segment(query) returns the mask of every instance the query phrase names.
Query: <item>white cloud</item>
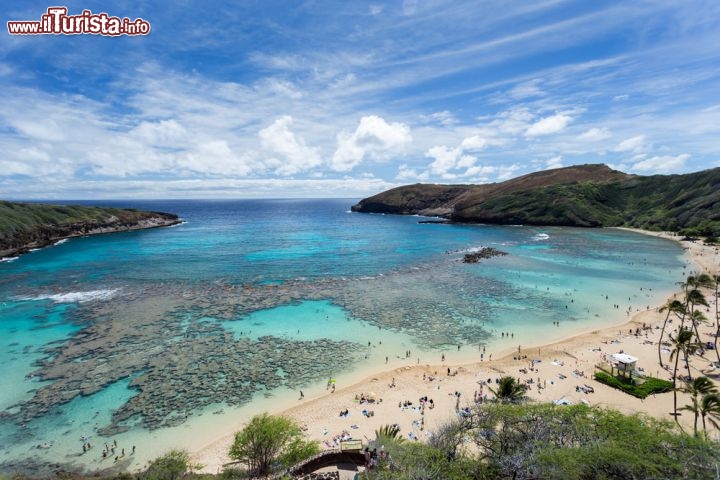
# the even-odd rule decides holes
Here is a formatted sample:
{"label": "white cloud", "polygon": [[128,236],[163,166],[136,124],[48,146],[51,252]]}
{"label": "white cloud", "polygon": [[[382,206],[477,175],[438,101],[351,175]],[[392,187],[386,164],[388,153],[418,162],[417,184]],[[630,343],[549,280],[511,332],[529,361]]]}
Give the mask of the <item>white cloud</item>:
{"label": "white cloud", "polygon": [[517,172],[523,169],[520,165],[514,163],[510,165],[502,165],[498,168],[498,172],[497,179],[501,181],[507,180],[516,176]]}
{"label": "white cloud", "polygon": [[[399,184],[376,178],[309,179],[272,178],[253,179],[224,178],[204,178],[149,180],[127,179],[120,183],[115,180],[69,180],[30,183],[11,179],[3,181],[3,193],[6,199],[90,198],[99,199],[158,198],[162,199],[179,198],[237,198],[239,194],[246,198],[266,198],[270,196],[280,197],[311,198],[330,196],[337,198],[363,198],[397,186]],[[4,165],[0,160],[0,168]]]}
{"label": "white cloud", "polygon": [[615,147],[614,151],[619,152],[629,152],[638,153],[647,150],[647,146],[645,144],[645,135],[639,135],[624,140]]}
{"label": "white cloud", "polygon": [[468,137],[464,138],[461,144],[461,148],[466,151],[468,150],[472,151],[484,149],[488,144],[488,140],[477,135]]}
{"label": "white cloud", "polygon": [[462,155],[458,160],[456,166],[456,168],[470,168],[474,166],[477,159],[478,158],[472,155]]}
{"label": "white cloud", "polygon": [[23,135],[28,137],[33,140],[60,142],[66,139],[66,136],[56,120],[52,118],[40,118],[36,117],[29,119],[24,119],[20,118],[16,119],[10,118],[10,125]]}
{"label": "white cloud", "polygon": [[287,97],[291,99],[296,100],[303,98],[303,93],[293,84],[291,82],[274,78],[269,78],[259,84],[256,88],[270,92],[282,97]]}
{"label": "white cloud", "polygon": [[435,112],[429,115],[421,115],[420,117],[422,121],[429,123],[437,123],[444,126],[452,126],[458,122],[452,113],[447,110]]}
{"label": "white cloud", "polygon": [[333,156],[331,166],[335,171],[349,171],[362,162],[366,156],[377,161],[382,161],[403,153],[405,149],[412,141],[410,128],[405,124],[396,122],[388,123],[379,116],[372,115],[362,117],[354,133],[341,132],[337,137],[337,148]]}
{"label": "white cloud", "polygon": [[600,128],[594,127],[585,132],[578,136],[578,140],[592,142],[596,141],[600,141],[608,139],[612,137],[612,135],[609,130],[605,128]]}
{"label": "white cloud", "polygon": [[142,122],[128,133],[151,145],[166,146],[176,146],[180,143],[183,143],[187,136],[187,132],[176,120],[162,120],[158,122]]}
{"label": "white cloud", "polygon": [[259,135],[262,147],[269,152],[282,157],[279,161],[270,158],[268,164],[276,166],[275,173],[286,176],[308,170],[323,164],[317,149],[306,146],[303,138],[296,135],[289,129],[293,121],[291,116],[286,115],[279,118],[269,126],[259,131]]}
{"label": "white cloud", "polygon": [[492,129],[497,130],[500,134],[515,135],[527,130],[529,124],[535,117],[527,108],[521,107],[523,108],[515,108],[500,114],[497,119],[492,121],[489,126]]}
{"label": "white cloud", "polygon": [[463,176],[468,177],[475,177],[482,176],[484,177],[493,174],[497,172],[497,167],[491,166],[475,166],[468,168],[465,172]]}
{"label": "white cloud", "polygon": [[226,140],[210,140],[194,146],[192,150],[181,156],[176,160],[178,167],[185,169],[191,172],[233,176],[246,176],[253,173],[252,162],[246,153],[241,156],[235,153]]}
{"label": "white cloud", "polygon": [[546,168],[550,169],[559,168],[563,167],[562,156],[556,156],[547,160],[545,163]]}
{"label": "white cloud", "polygon": [[564,114],[557,114],[552,116],[543,118],[540,120],[532,124],[525,132],[525,136],[540,136],[553,134],[562,131],[573,118]]}
{"label": "white cloud", "polygon": [[432,173],[440,175],[444,174],[451,170],[456,168],[458,160],[461,154],[461,150],[458,148],[451,148],[443,145],[441,146],[435,146],[429,149],[424,155],[435,160],[430,163],[429,167]]}
{"label": "white cloud", "polygon": [[542,96],[546,93],[538,86],[540,82],[539,78],[516,85],[509,93],[510,97],[516,100],[524,99],[532,97]]}
{"label": "white cloud", "polygon": [[35,172],[32,164],[26,161],[22,162],[18,161],[4,160],[0,160],[0,169],[3,173],[3,175],[16,175],[33,176]]}
{"label": "white cloud", "polygon": [[398,172],[395,178],[399,181],[406,181],[419,182],[426,181],[429,176],[427,172],[418,173],[416,169],[410,168],[407,164],[403,164],[398,167]]}
{"label": "white cloud", "polygon": [[656,156],[649,158],[643,159],[633,164],[630,168],[634,171],[649,173],[670,173],[675,172],[684,167],[686,162],[690,158],[690,154],[681,154],[674,156]]}
{"label": "white cloud", "polygon": [[384,5],[372,4],[369,6],[370,14],[374,16],[380,14],[384,9]]}

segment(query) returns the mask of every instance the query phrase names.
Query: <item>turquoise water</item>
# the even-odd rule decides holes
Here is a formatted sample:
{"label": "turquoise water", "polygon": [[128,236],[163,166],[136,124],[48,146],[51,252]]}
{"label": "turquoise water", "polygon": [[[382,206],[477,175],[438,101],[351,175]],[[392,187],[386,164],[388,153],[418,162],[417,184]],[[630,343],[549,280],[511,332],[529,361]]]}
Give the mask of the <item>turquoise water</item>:
{"label": "turquoise water", "polygon": [[[222,421],[223,416],[261,406],[270,399],[295,398],[298,390],[320,391],[327,378],[349,379],[369,371],[436,359],[444,351],[454,361],[477,360],[480,347],[498,350],[514,344],[539,344],[567,334],[621,321],[631,312],[659,304],[684,276],[682,250],[677,243],[622,231],[468,225],[418,224],[419,217],[350,214],[351,200],[248,200],[244,201],[166,201],[107,203],[177,213],[186,221],[177,227],[73,239],[0,264],[0,356],[3,367],[0,382],[1,471],[42,468],[53,461],[91,470],[107,466],[98,449],[82,454],[82,435],[98,446],[116,439],[125,448],[138,444],[138,454],[120,459],[122,466],[137,468],[154,453],[153,446],[165,445],[177,437],[178,428],[192,437],[203,422]],[[489,245],[508,253],[470,266],[459,261],[466,250]],[[500,334],[513,333],[511,342]]]}

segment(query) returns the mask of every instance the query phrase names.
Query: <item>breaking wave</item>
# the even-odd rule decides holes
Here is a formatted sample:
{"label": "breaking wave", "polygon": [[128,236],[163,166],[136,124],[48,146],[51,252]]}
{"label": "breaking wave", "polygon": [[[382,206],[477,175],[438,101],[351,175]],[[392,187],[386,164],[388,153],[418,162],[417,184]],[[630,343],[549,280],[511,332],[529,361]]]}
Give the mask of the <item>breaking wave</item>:
{"label": "breaking wave", "polygon": [[30,297],[20,297],[19,300],[51,300],[57,303],[82,303],[99,300],[108,300],[115,296],[119,289],[101,289],[103,290],[84,291],[72,292],[57,294],[43,294]]}

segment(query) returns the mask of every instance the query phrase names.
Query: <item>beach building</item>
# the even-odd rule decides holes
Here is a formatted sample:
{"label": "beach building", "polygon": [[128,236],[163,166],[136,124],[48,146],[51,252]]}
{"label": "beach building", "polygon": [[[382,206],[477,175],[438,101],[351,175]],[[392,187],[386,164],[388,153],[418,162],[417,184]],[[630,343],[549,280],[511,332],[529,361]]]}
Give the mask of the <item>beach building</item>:
{"label": "beach building", "polygon": [[630,355],[623,353],[616,353],[618,354],[613,354],[608,357],[609,362],[611,365],[618,373],[629,376],[631,378],[633,377],[633,373],[636,371],[637,363],[638,359]]}

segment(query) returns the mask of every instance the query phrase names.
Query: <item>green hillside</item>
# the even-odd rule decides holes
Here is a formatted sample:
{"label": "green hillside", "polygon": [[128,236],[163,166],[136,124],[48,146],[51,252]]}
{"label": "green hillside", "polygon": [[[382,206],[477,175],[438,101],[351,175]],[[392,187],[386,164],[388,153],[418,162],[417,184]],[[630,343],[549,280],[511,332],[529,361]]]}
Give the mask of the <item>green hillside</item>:
{"label": "green hillside", "polygon": [[[720,232],[720,168],[682,175],[635,176],[614,171],[603,165],[586,165],[535,173],[497,184],[459,187],[450,191],[449,186],[427,185],[415,185],[397,188],[362,201],[352,208],[356,211],[370,211],[390,213],[411,213],[428,214],[439,207],[446,210],[438,214],[456,222],[596,227],[626,226],[655,230],[688,230],[692,233],[717,236]],[[426,199],[425,203],[401,204],[404,192],[413,192],[415,198]],[[432,197],[432,192],[444,192],[443,196]],[[461,190],[459,195],[452,197],[448,193]]]}
{"label": "green hillside", "polygon": [[179,222],[177,215],[155,212],[148,212],[132,209],[106,208],[83,206],[70,206],[0,201],[0,257],[23,252],[30,248],[35,248],[47,245],[61,238],[99,233],[147,228],[169,225]]}

